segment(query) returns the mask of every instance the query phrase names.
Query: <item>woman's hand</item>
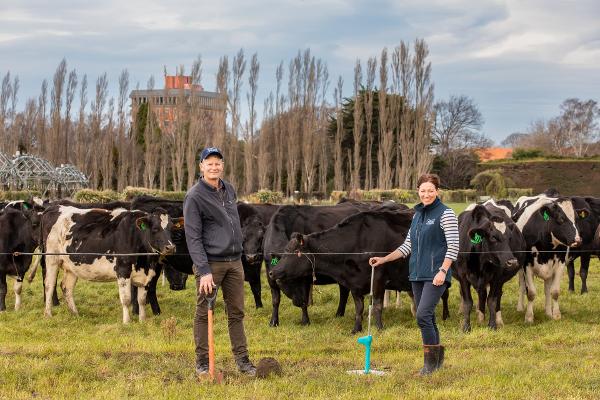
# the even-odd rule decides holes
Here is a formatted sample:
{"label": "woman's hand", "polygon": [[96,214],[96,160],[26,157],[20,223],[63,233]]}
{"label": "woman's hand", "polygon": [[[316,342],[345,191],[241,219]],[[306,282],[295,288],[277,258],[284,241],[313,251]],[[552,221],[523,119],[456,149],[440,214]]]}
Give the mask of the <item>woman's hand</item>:
{"label": "woman's hand", "polygon": [[369,260],[369,262],[370,266],[375,267],[379,266],[385,263],[386,261],[386,257],[371,257]]}
{"label": "woman's hand", "polygon": [[432,284],[436,286],[440,286],[444,284],[446,276],[445,272],[439,271],[434,277]]}

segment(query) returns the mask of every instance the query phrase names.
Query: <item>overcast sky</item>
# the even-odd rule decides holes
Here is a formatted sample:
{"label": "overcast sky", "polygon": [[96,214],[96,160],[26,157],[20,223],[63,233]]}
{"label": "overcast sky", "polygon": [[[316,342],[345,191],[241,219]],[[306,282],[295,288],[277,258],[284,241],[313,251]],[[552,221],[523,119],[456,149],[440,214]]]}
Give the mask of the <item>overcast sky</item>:
{"label": "overcast sky", "polygon": [[525,130],[533,120],[558,115],[560,102],[569,97],[600,99],[600,0],[556,1],[429,0],[388,1],[326,0],[221,1],[187,0],[98,0],[93,2],[57,0],[0,0],[0,74],[18,75],[20,82],[19,100],[22,105],[27,98],[37,97],[43,79],[51,80],[57,65],[65,57],[69,68],[88,75],[89,93],[98,75],[107,72],[112,96],[117,96],[117,79],[122,69],[129,69],[131,90],[138,84],[143,88],[151,75],[162,85],[163,65],[173,74],[177,65],[190,66],[198,54],[202,55],[204,71],[203,86],[213,91],[219,58],[224,55],[232,56],[243,47],[248,58],[256,51],[260,62],[259,95],[264,96],[275,87],[274,69],[281,60],[288,61],[301,49],[310,48],[313,55],[327,63],[333,89],[338,76],[344,76],[344,95],[351,94],[354,61],[379,55],[383,47],[393,48],[402,40],[412,43],[417,38],[424,38],[429,46],[436,100],[446,99],[452,94],[469,96],[478,104],[485,120],[483,132],[498,143],[512,132]]}

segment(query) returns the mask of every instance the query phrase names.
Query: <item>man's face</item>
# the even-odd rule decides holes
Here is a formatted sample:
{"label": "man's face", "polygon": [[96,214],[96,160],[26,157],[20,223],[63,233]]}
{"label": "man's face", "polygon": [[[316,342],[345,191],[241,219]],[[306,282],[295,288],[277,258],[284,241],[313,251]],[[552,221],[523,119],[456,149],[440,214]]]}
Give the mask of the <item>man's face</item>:
{"label": "man's face", "polygon": [[205,179],[210,180],[216,180],[220,178],[222,174],[224,169],[224,165],[223,161],[219,156],[215,155],[211,155],[204,159],[200,164],[200,170]]}

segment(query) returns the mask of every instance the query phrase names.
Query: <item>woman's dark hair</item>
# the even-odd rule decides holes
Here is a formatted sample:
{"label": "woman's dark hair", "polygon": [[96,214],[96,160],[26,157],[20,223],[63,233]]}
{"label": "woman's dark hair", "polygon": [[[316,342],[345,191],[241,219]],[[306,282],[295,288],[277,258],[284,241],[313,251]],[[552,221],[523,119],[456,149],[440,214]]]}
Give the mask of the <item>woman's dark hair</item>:
{"label": "woman's dark hair", "polygon": [[419,178],[417,182],[417,189],[424,183],[429,182],[433,184],[438,191],[440,183],[440,177],[436,174],[424,174],[419,177]]}

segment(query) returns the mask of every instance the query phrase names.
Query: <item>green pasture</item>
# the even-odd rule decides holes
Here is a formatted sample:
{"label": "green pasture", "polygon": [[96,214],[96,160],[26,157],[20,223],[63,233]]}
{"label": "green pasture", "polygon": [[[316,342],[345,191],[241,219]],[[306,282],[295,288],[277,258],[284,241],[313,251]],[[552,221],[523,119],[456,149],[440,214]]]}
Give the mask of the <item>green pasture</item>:
{"label": "green pasture", "polygon": [[[93,283],[79,281],[75,291],[75,300],[81,316],[71,316],[62,300],[51,319],[43,317],[42,286],[39,274],[31,285],[24,284],[22,310],[15,313],[11,279],[6,312],[0,313],[0,399],[249,399],[578,399],[600,398],[600,263],[595,259],[590,269],[588,294],[568,293],[565,273],[560,300],[562,320],[554,321],[543,314],[543,296],[536,300],[534,325],[527,325],[521,312],[516,311],[517,287],[515,278],[505,286],[502,308],[505,326],[496,332],[476,323],[476,314],[472,313],[473,331],[465,335],[460,328],[458,283],[452,286],[450,300],[451,318],[441,322],[441,309],[437,308],[442,340],[448,349],[444,369],[422,379],[414,374],[423,365],[419,331],[410,313],[409,297],[403,292],[400,307],[390,307],[384,311],[385,330],[374,331],[372,367],[388,372],[384,377],[347,375],[346,371],[363,367],[363,347],[355,342],[361,334],[351,335],[355,308],[351,299],[343,318],[334,318],[338,297],[337,286],[317,287],[314,292],[314,306],[309,308],[312,325],[300,326],[300,312],[286,297],[282,299],[279,328],[268,327],[271,310],[270,293],[263,277],[263,309],[256,310],[248,285],[246,289],[246,328],[252,359],[256,362],[263,357],[275,357],[283,366],[284,376],[258,380],[237,374],[231,357],[222,297],[218,299],[215,330],[217,366],[226,373],[226,383],[221,385],[197,382],[193,370],[192,322],[194,311],[194,289],[191,279],[185,291],[174,292],[159,283],[158,294],[163,314],[149,317],[146,322],[123,326],[116,283]],[[543,295],[543,283],[537,280],[538,293]],[[581,288],[577,275],[576,289]]]}

